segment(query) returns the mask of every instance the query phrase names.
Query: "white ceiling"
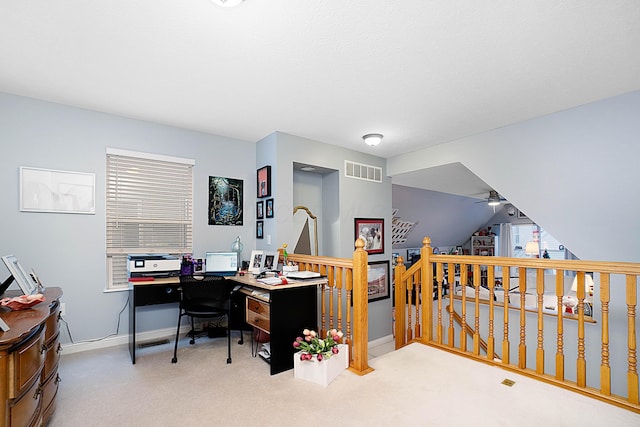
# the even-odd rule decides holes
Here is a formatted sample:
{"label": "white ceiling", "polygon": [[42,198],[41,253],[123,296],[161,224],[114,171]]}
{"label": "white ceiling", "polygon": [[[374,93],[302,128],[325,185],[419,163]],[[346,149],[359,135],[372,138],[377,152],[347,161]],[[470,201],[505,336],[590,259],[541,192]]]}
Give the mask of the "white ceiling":
{"label": "white ceiling", "polygon": [[[276,130],[373,154],[387,158],[616,95],[640,89],[640,0],[619,0],[430,0],[247,0],[237,8],[220,8],[208,0],[1,0],[0,5],[0,91],[256,142]],[[378,147],[367,147],[360,138],[370,132],[384,133],[385,139]]]}

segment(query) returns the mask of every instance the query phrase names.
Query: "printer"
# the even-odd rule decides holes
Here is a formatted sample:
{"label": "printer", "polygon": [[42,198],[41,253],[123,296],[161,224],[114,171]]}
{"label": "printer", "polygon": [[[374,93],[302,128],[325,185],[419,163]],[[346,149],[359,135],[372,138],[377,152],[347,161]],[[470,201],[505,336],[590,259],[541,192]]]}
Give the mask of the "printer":
{"label": "printer", "polygon": [[128,264],[127,262],[129,277],[133,278],[149,277],[158,278],[176,277],[180,275],[181,263],[180,259],[174,256],[166,254],[128,254]]}

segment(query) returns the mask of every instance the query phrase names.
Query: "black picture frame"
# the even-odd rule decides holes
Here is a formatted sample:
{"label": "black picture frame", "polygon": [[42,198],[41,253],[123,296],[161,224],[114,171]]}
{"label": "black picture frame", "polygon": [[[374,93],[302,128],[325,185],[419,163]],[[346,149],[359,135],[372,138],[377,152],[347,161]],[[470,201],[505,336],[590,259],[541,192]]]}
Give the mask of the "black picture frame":
{"label": "black picture frame", "polygon": [[259,239],[263,239],[264,237],[264,221],[257,221],[256,224],[256,238]]}
{"label": "black picture frame", "polygon": [[224,177],[209,176],[208,213],[208,225],[218,225],[243,226],[243,180]]}
{"label": "black picture frame", "polygon": [[271,196],[271,166],[267,165],[257,170],[257,198],[263,198]]}
{"label": "black picture frame", "polygon": [[263,201],[260,201],[256,202],[256,215],[257,219],[263,219],[264,217],[264,203]]}
{"label": "black picture frame", "polygon": [[273,218],[274,216],[274,200],[272,199],[267,199],[266,202],[266,218]]}
{"label": "black picture frame", "polygon": [[390,298],[390,273],[389,260],[384,261],[376,261],[368,263],[367,281],[368,291],[368,301],[372,302],[385,299]]}
{"label": "black picture frame", "polygon": [[365,245],[364,249],[370,254],[384,254],[384,218],[354,218],[354,241],[361,237],[365,240]]}

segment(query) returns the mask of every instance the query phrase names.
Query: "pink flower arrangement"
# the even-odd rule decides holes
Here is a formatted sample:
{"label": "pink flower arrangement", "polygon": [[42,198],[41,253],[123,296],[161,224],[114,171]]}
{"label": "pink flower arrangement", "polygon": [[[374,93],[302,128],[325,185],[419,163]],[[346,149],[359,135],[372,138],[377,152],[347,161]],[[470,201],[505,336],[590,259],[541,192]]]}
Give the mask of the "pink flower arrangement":
{"label": "pink flower arrangement", "polygon": [[300,360],[310,360],[315,356],[319,362],[325,358],[329,358],[334,354],[338,354],[339,350],[338,345],[341,341],[343,337],[343,333],[335,329],[328,331],[325,339],[319,338],[316,332],[312,330],[306,329],[303,332],[304,337],[297,337],[292,346],[300,353]]}

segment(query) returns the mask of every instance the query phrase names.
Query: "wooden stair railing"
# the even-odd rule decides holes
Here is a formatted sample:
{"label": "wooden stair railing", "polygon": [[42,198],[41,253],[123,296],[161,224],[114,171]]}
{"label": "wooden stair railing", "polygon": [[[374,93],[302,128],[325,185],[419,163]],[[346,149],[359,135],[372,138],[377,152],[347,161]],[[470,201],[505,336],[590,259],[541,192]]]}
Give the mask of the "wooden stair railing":
{"label": "wooden stair railing", "polygon": [[[344,343],[348,345],[350,359],[349,370],[359,375],[364,375],[374,370],[368,366],[368,301],[367,268],[368,264],[367,253],[364,249],[365,242],[359,238],[355,243],[355,249],[352,259],[317,256],[289,253],[288,260],[296,263],[301,271],[307,270],[317,272],[327,277],[328,284],[321,286],[320,317],[319,332],[321,336],[325,336],[327,331],[335,328],[344,331]],[[283,249],[279,249],[281,258]]]}
{"label": "wooden stair railing", "polygon": [[[400,262],[395,269],[395,343],[398,348],[415,341],[450,351],[516,372],[640,413],[637,350],[637,299],[640,264],[636,263],[446,255],[433,255],[429,237],[424,237],[420,260],[407,270]],[[575,276],[577,285],[574,299],[577,303],[575,313],[565,313],[565,298],[569,291],[564,279],[566,275]],[[585,276],[591,274],[597,284],[591,305],[586,304]],[[555,273],[555,289],[545,295],[544,280],[546,270]],[[517,272],[518,286],[510,293],[510,271]],[[527,281],[528,273],[532,273],[534,282],[528,293]],[[421,292],[414,305],[408,297],[417,291]],[[555,300],[551,312],[544,309],[549,300]],[[495,345],[502,345],[501,357],[496,356]],[[455,291],[456,281],[462,284],[460,296]],[[535,309],[530,308],[531,296],[535,297]],[[554,352],[555,358],[545,358],[546,352]],[[614,349],[611,335],[611,331],[616,331]],[[555,362],[550,366],[545,366],[545,360]],[[467,297],[467,284],[473,289]],[[480,298],[481,290],[490,296]],[[612,305],[619,312],[610,314]],[[445,282],[449,284],[449,293],[445,292]],[[502,302],[495,301],[501,291]],[[504,289],[497,287],[496,282],[504,284]],[[611,359],[614,353],[617,358],[615,364]],[[496,269],[501,269],[502,275],[496,275]],[[626,355],[625,362],[620,363],[622,355]],[[570,372],[566,370],[567,365],[574,369]],[[471,337],[472,345],[466,341]],[[516,352],[514,361],[512,351]]]}
{"label": "wooden stair railing", "polygon": [[[451,313],[454,321],[462,327],[462,317],[457,313],[453,307],[447,306],[447,311]],[[466,334],[473,337],[477,332],[466,323],[464,329]],[[481,349],[487,353],[489,349],[488,344],[484,340],[480,338],[479,343]],[[501,360],[498,354],[494,354],[494,360],[499,361]]]}

